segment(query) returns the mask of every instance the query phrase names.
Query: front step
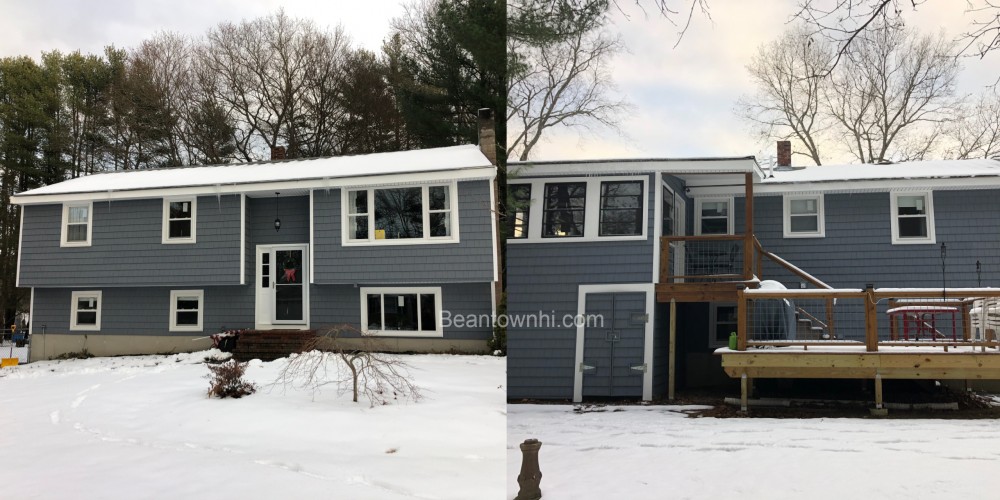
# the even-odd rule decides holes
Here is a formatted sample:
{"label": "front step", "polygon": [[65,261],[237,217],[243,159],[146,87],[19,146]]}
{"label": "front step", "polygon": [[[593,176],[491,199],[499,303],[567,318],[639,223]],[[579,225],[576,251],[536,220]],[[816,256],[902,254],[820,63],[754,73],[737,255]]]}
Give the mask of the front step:
{"label": "front step", "polygon": [[240,361],[247,361],[253,359],[259,359],[263,361],[271,361],[282,358],[301,351],[307,342],[317,336],[316,330],[251,330],[240,334],[233,352],[233,359]]}

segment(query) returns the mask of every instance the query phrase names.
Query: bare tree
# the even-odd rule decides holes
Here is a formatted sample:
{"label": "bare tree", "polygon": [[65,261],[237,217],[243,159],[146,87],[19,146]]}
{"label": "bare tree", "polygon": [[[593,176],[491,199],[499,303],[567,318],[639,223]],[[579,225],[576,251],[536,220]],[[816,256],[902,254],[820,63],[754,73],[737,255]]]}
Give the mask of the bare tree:
{"label": "bare tree", "polygon": [[615,87],[608,71],[609,59],[624,49],[620,38],[611,36],[599,28],[586,32],[574,33],[561,42],[548,43],[538,47],[511,47],[508,54],[518,54],[517,69],[510,76],[510,89],[508,95],[507,121],[511,131],[508,140],[508,154],[518,156],[521,161],[526,160],[547,129],[559,125],[571,127],[588,127],[598,124],[615,128],[621,114],[628,106],[625,100],[612,97]]}
{"label": "bare tree", "polygon": [[[339,27],[331,33],[323,33],[313,22],[292,18],[280,10],[276,14],[237,24],[223,23],[208,31],[206,42],[198,52],[201,65],[220,77],[214,82],[215,97],[237,116],[237,142],[241,157],[249,161],[263,157],[263,147],[288,143],[288,157],[298,157],[317,136],[313,134],[317,118],[326,119],[315,113],[325,109],[315,95],[309,96],[310,84],[321,82],[336,72],[329,66],[341,60],[337,54],[346,48],[346,38]],[[320,90],[322,100],[331,89],[327,87]]]}
{"label": "bare tree", "polygon": [[[882,26],[903,27],[906,11],[915,11],[929,0],[801,0],[794,17],[803,20],[812,27],[815,34],[820,34],[835,44],[835,50],[831,68],[837,66],[847,53],[850,46],[866,32],[878,29]],[[967,30],[957,38],[954,55],[973,55],[982,58],[988,53],[1000,47],[1000,4],[995,0],[968,0],[961,2],[950,0],[937,0],[941,2],[947,1],[957,8],[964,8],[971,19]]]}
{"label": "bare tree", "polygon": [[[867,32],[853,44],[832,78],[826,99],[830,114],[839,126],[841,144],[861,163],[875,163],[889,160],[912,159],[923,157],[940,134],[939,128],[952,114],[957,104],[955,97],[955,81],[961,66],[952,55],[955,44],[941,36],[921,35],[901,27],[887,26],[882,29]],[[922,134],[924,139],[913,140]]]}
{"label": "bare tree", "polygon": [[1000,157],[1000,96],[996,89],[985,91],[973,104],[964,106],[958,114],[959,118],[948,126],[946,133],[948,137],[954,144],[949,155],[958,159],[979,158],[993,158]]}
{"label": "bare tree", "polygon": [[793,140],[800,146],[792,149],[798,154],[806,156],[817,165],[822,164],[820,150],[821,135],[829,128],[830,122],[823,106],[823,97],[830,80],[816,76],[826,72],[826,66],[831,58],[827,43],[814,43],[802,26],[787,32],[778,40],[761,47],[747,68],[757,88],[756,95],[740,97],[737,107],[739,113],[755,126],[757,135],[769,141],[774,139]]}
{"label": "bare tree", "polygon": [[[374,337],[364,334],[349,326],[343,325],[331,329],[307,342],[300,353],[289,358],[288,364],[281,369],[274,384],[317,392],[329,385],[335,385],[339,395],[351,393],[353,402],[358,402],[360,397],[367,399],[371,407],[390,404],[394,400],[403,399],[420,400],[420,392],[409,373],[411,367],[398,356],[385,352],[385,347]],[[357,334],[350,338],[345,337],[347,333]]]}

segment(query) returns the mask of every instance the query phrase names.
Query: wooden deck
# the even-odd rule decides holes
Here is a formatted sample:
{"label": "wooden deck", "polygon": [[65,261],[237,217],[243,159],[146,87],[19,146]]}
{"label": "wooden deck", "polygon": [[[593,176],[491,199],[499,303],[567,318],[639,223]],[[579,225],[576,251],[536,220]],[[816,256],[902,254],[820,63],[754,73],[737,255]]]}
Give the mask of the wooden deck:
{"label": "wooden deck", "polygon": [[972,346],[954,346],[946,352],[939,348],[897,346],[882,347],[876,352],[867,352],[864,345],[856,346],[815,346],[808,349],[801,347],[781,347],[740,351],[720,349],[715,352],[722,358],[722,367],[730,377],[737,378],[805,378],[909,379],[1000,379],[1000,351],[994,347]]}

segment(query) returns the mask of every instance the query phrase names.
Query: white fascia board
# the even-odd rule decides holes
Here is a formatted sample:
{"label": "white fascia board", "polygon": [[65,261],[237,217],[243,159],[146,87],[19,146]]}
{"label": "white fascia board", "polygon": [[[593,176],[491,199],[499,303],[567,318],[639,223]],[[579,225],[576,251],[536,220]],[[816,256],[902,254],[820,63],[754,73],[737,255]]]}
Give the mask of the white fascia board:
{"label": "white fascia board", "polygon": [[687,160],[648,159],[634,160],[619,160],[547,163],[532,164],[528,163],[511,165],[511,170],[519,176],[531,177],[551,175],[558,176],[572,175],[627,174],[634,175],[642,173],[662,172],[668,174],[754,173],[763,178],[763,172],[755,160],[751,158],[727,158],[721,159]]}
{"label": "white fascia board", "polygon": [[[907,191],[923,191],[1000,189],[1000,177],[964,177],[962,178],[936,178],[839,181],[827,182],[777,183],[754,183],[754,196],[770,196],[796,194],[841,193]],[[708,187],[691,187],[689,195],[693,197],[733,195],[739,196],[745,193],[742,184],[738,186]]]}
{"label": "white fascia board", "polygon": [[239,183],[116,191],[112,190],[76,193],[66,193],[42,195],[15,195],[10,198],[11,203],[19,205],[47,204],[71,201],[143,199],[178,196],[188,196],[230,194],[239,194],[258,191],[278,191],[292,189],[312,189],[337,188],[346,186],[357,187],[456,181],[481,180],[493,180],[496,176],[496,168],[491,166],[448,171],[441,171],[335,178],[328,177],[257,183]]}

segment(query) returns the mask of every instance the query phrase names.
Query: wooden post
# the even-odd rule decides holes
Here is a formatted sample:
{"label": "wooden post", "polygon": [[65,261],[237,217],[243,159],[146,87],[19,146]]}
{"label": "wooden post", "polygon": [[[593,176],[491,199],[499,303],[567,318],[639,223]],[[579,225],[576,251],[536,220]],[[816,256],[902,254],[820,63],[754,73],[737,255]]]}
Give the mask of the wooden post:
{"label": "wooden post", "polygon": [[748,326],[747,322],[748,308],[745,291],[742,287],[737,290],[737,333],[738,337],[737,348],[738,351],[745,351],[747,347],[748,335]]}
{"label": "wooden post", "polygon": [[668,369],[668,400],[675,400],[675,396],[676,350],[676,316],[677,312],[675,299],[671,297],[670,305],[669,336]]}
{"label": "wooden post", "polygon": [[670,269],[669,260],[670,255],[669,248],[670,246],[669,241],[662,237],[660,239],[660,251],[659,274],[659,283],[671,283],[672,281],[670,278],[671,273]]}
{"label": "wooden post", "polygon": [[753,263],[754,222],[753,201],[753,173],[745,173],[745,224],[743,261],[744,271],[744,280],[750,280],[753,275],[752,267]]}
{"label": "wooden post", "polygon": [[741,377],[741,400],[740,398],[741,410],[743,412],[748,412],[749,386],[749,380],[747,374],[743,373]]}
{"label": "wooden post", "polygon": [[763,253],[762,249],[758,246],[756,238],[754,238],[754,251],[756,258],[755,273],[759,279],[763,280]]}
{"label": "wooden post", "polygon": [[880,374],[876,374],[875,379],[875,399],[876,409],[883,409],[883,391],[882,378]]}
{"label": "wooden post", "polygon": [[[971,329],[972,331],[970,309],[973,303],[963,302],[961,307],[962,307],[963,340],[967,341],[971,341]],[[983,317],[985,317],[985,302],[984,300]]]}
{"label": "wooden post", "polygon": [[876,302],[873,285],[867,284],[865,291],[865,321],[866,343],[866,350],[869,352],[878,352],[878,335],[877,324],[878,326],[877,315]]}

